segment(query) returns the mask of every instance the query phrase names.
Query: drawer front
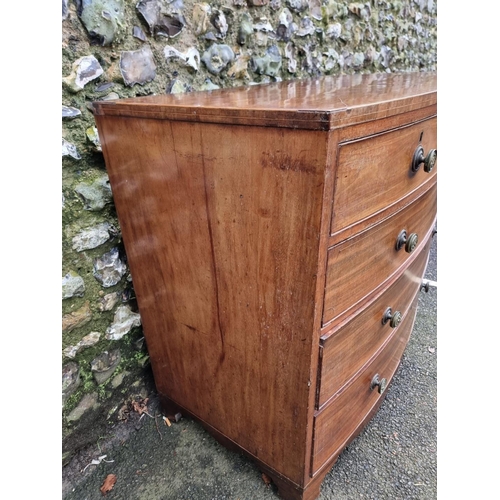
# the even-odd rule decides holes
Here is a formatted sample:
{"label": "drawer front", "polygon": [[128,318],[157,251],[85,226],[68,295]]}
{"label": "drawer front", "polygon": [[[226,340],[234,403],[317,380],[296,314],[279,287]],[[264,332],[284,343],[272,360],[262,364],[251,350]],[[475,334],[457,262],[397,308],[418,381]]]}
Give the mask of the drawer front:
{"label": "drawer front", "polygon": [[[431,240],[430,237],[425,245],[400,277],[372,303],[346,324],[339,327],[320,343],[320,374],[317,407],[321,407],[330,398],[361,369],[387,340],[399,323],[397,320],[399,312],[401,322],[409,311],[413,298],[420,288],[421,281],[427,264]],[[382,320],[387,308],[391,308],[391,316],[395,319],[389,319],[384,324]]]}
{"label": "drawer front", "polygon": [[380,400],[386,393],[379,394],[377,387],[371,389],[371,383],[375,375],[379,374],[379,379],[385,379],[389,383],[397,369],[402,355],[409,339],[414,322],[418,299],[417,294],[408,313],[403,321],[376,357],[366,367],[359,376],[333,399],[315,416],[314,423],[313,453],[312,458],[312,476],[327,462],[338,455],[349,443],[363,427]]}
{"label": "drawer front", "polygon": [[409,240],[412,234],[416,234],[419,239],[414,251],[421,245],[422,240],[430,230],[435,219],[437,207],[437,187],[435,183],[426,193],[402,210],[374,226],[332,247],[328,252],[323,314],[323,327],[348,310],[358,305],[364,298],[385,281],[404,264],[410,255],[404,246],[397,251],[396,244],[401,230],[405,230]]}
{"label": "drawer front", "polygon": [[402,198],[436,175],[437,161],[430,173],[425,172],[423,163],[415,173],[411,169],[413,156],[418,147],[422,145],[425,157],[430,150],[437,148],[436,117],[413,125],[340,146],[338,153],[338,164],[332,210],[331,231],[332,235],[353,224],[383,209]]}

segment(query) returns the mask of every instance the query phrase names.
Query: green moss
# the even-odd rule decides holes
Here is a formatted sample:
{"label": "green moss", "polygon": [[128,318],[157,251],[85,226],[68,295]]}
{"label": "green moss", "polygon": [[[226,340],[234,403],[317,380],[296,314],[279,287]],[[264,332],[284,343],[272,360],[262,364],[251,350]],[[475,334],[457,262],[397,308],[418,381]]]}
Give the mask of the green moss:
{"label": "green moss", "polygon": [[97,389],[98,401],[102,402],[109,398],[111,395],[112,391],[107,391],[106,388],[106,384],[100,384]]}
{"label": "green moss", "polygon": [[70,396],[69,396],[64,405],[63,410],[63,417],[67,416],[78,404],[81,400],[84,395],[95,391],[96,385],[94,379],[90,370],[85,368],[85,366],[80,364],[80,384],[76,391]]}
{"label": "green moss", "polygon": [[[133,348],[134,342],[143,335],[141,328],[136,328],[134,332],[130,332],[130,342],[111,341],[99,342],[97,345],[87,349],[81,355],[77,357],[80,368],[80,385],[73,395],[71,395],[66,402],[63,409],[63,417],[67,416],[79,403],[85,394],[97,392],[99,402],[105,402],[109,400],[120,400],[122,397],[130,392],[130,384],[126,383],[116,388],[112,388],[112,381],[115,376],[124,371],[128,372],[124,380],[137,380],[142,378],[148,365],[149,356],[143,350],[138,351]],[[118,347],[121,349],[121,359],[112,376],[104,384],[97,385],[90,367],[92,360],[99,354],[105,350],[109,350]]]}

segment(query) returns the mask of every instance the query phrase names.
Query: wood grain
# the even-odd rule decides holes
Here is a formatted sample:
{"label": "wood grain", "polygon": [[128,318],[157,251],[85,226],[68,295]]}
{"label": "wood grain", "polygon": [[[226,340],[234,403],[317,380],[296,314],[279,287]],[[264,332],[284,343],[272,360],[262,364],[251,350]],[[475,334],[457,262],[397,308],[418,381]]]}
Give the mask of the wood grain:
{"label": "wood grain", "polygon": [[[310,378],[311,357],[319,350],[319,332],[313,335],[321,215],[327,148],[327,133],[227,126],[153,120],[124,120],[109,117],[101,125],[106,144],[107,165],[153,369],[158,390],[235,441],[252,454],[298,483],[303,482],[309,393],[314,391]],[[113,141],[113,135],[120,135],[120,141]]]}
{"label": "wood grain", "polygon": [[375,120],[408,112],[437,104],[436,73],[415,72],[400,74],[360,74],[287,81],[270,84],[193,93],[162,95],[94,102],[95,115],[123,116],[199,122],[327,130]]}

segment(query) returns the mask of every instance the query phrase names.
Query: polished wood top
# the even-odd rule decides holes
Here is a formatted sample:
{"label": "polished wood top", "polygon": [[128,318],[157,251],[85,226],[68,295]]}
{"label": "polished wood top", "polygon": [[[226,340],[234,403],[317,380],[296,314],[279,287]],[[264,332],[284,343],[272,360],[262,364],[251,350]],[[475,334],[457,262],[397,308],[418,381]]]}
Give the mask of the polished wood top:
{"label": "polished wood top", "polygon": [[437,78],[435,73],[415,72],[396,74],[361,74],[334,76],[237,87],[225,89],[178,94],[169,94],[105,101],[93,102],[95,114],[200,122],[315,129],[327,130],[381,118],[437,104]]}

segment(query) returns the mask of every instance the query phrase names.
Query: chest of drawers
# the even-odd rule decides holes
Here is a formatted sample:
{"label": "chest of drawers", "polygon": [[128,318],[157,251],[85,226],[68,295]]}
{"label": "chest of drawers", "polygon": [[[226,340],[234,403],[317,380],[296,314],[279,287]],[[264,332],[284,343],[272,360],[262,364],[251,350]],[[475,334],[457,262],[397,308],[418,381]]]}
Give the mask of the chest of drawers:
{"label": "chest of drawers", "polygon": [[180,413],[199,420],[222,443],[250,456],[275,482],[283,499],[315,499],[323,478],[341,452],[376,412],[396,371],[412,329],[421,279],[424,273],[437,212],[436,113],[436,75],[426,73],[328,77],[189,94],[153,96],[94,103],[95,115],[157,387],[166,414]]}

